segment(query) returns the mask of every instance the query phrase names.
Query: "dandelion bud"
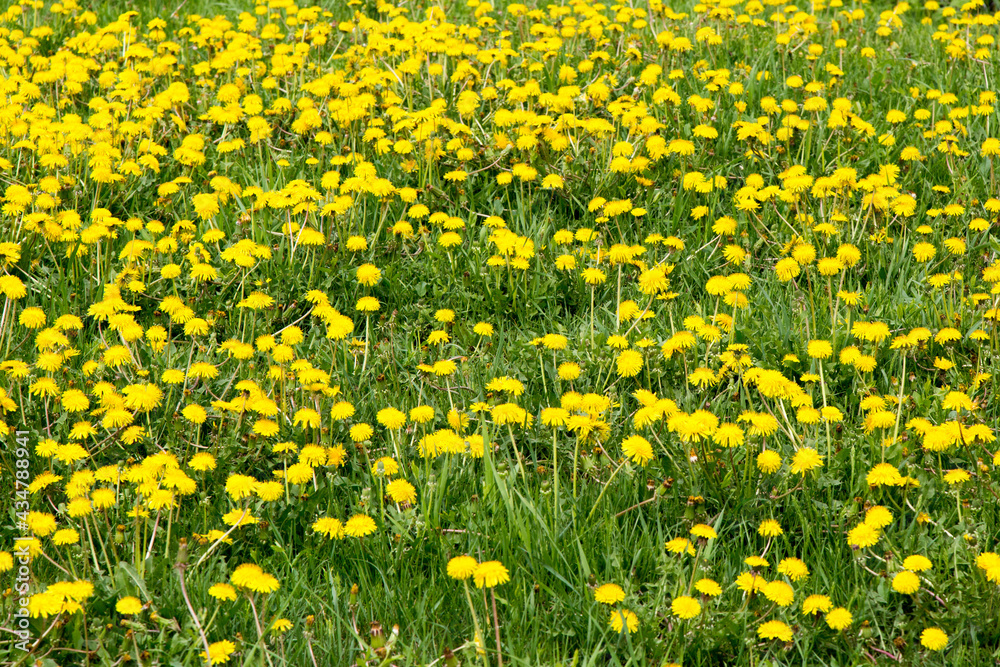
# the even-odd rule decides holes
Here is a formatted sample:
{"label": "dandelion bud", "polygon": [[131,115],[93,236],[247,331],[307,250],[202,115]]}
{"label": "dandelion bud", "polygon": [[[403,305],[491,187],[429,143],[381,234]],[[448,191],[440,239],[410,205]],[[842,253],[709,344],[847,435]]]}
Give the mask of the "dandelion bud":
{"label": "dandelion bud", "polygon": [[186,538],[181,537],[179,543],[176,560],[176,566],[186,566],[188,563],[189,552]]}
{"label": "dandelion bud", "polygon": [[150,618],[162,627],[174,627],[176,621],[172,618],[165,618],[159,615],[155,611],[150,613]]}
{"label": "dandelion bud", "polygon": [[376,621],[372,621],[370,625],[370,644],[372,648],[377,649],[381,648],[385,646],[385,639],[382,625]]}

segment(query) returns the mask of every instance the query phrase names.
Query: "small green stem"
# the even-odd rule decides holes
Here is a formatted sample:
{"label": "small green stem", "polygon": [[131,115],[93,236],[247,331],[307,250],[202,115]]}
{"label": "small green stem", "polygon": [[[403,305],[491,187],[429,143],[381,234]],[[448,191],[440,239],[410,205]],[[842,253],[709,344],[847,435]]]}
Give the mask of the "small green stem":
{"label": "small green stem", "polygon": [[369,352],[370,342],[370,316],[366,314],[366,327],[365,346],[362,370],[361,373],[363,377],[366,369]]}
{"label": "small green stem", "polygon": [[484,646],[484,639],[482,635],[468,585],[467,580],[463,580],[463,585],[466,598],[473,618],[475,635],[474,641],[477,653],[482,656],[484,666],[488,667],[488,661],[486,652]]}
{"label": "small green stem", "polygon": [[594,308],[595,288],[593,287],[591,288],[590,309],[590,343],[593,351],[594,345]]}
{"label": "small green stem", "polygon": [[700,563],[700,561],[703,551],[703,546],[699,546],[698,552],[696,558],[692,572],[692,575],[688,586],[686,595],[690,596],[692,590],[694,585]]}
{"label": "small green stem", "polygon": [[520,466],[522,480],[526,481],[525,463],[517,446],[515,438],[513,433],[511,424],[508,422],[508,432]]}
{"label": "small green stem", "polygon": [[552,445],[553,453],[553,459],[552,463],[553,471],[554,496],[553,505],[553,517],[557,516],[559,505],[559,477],[557,461],[557,430],[553,427],[553,441]]}
{"label": "small green stem", "polygon": [[574,461],[572,477],[573,487],[573,493],[574,501],[577,497],[578,458],[579,454],[580,439],[577,435],[575,446],[574,455]]}
{"label": "small green stem", "polygon": [[[819,361],[819,366],[823,405],[824,409],[827,408],[827,395],[822,361]],[[827,459],[828,465],[831,458],[832,444],[829,421],[824,417],[827,439]]]}
{"label": "small green stem", "polygon": [[[903,396],[906,377],[906,362],[907,358],[905,352],[903,357],[900,381],[900,389],[898,397],[897,412],[894,428],[892,443],[895,444],[898,435],[903,403]],[[884,446],[883,449],[882,462],[884,462]]]}
{"label": "small green stem", "polygon": [[615,470],[604,486],[587,518],[587,522],[589,522],[604,496],[612,481],[628,460],[624,458],[622,462]]}

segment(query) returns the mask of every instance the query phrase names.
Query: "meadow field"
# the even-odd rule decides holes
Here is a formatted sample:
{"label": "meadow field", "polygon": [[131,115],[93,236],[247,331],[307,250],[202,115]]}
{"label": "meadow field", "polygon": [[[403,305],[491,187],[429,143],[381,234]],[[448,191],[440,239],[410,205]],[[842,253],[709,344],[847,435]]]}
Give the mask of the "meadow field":
{"label": "meadow field", "polygon": [[298,6],[293,0],[25,1],[0,7],[0,662],[12,666],[405,666],[992,665],[1000,659],[1000,399],[1000,207],[996,7],[979,2],[824,0],[639,1],[333,0]]}

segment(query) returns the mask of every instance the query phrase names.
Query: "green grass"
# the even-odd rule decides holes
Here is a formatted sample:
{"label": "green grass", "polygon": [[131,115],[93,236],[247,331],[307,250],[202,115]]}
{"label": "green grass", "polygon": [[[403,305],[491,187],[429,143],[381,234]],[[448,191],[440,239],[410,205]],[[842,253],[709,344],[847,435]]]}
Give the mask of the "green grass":
{"label": "green grass", "polygon": [[[59,545],[36,524],[45,556],[34,559],[29,591],[38,607],[54,582],[84,580],[94,585],[81,610],[53,608],[32,618],[30,656],[0,632],[0,659],[15,665],[199,665],[206,641],[233,641],[232,664],[449,664],[448,649],[464,664],[597,665],[983,664],[1000,658],[996,573],[976,565],[1000,537],[993,445],[983,436],[931,452],[914,419],[996,427],[998,362],[995,183],[983,143],[998,132],[988,93],[997,74],[992,58],[948,57],[946,31],[973,43],[992,32],[979,8],[896,7],[902,24],[878,36],[884,3],[762,8],[760,25],[701,6],[642,5],[647,26],[616,16],[624,5],[567,4],[568,12],[503,3],[479,17],[475,4],[446,3],[447,25],[428,19],[431,3],[405,3],[395,49],[382,50],[391,9],[378,3],[329,3],[304,23],[330,29],[290,71],[282,72],[281,51],[309,42],[289,5],[192,2],[165,7],[162,39],[141,2],[102,2],[62,17],[45,4],[4,17],[0,71],[7,81],[1,140],[4,239],[17,243],[2,271],[25,284],[25,297],[6,298],[0,342],[6,358],[28,366],[0,365],[11,446],[1,451],[0,497],[15,499],[15,429],[29,430],[32,479],[49,470],[63,479],[30,494],[30,508],[79,533],[77,544]],[[172,454],[194,485],[172,511],[158,511],[135,480],[121,480],[114,505],[84,519],[74,511],[71,479],[113,464],[128,470],[162,451]],[[727,450],[710,438],[687,443],[667,417],[639,428],[642,389],[689,415],[703,409],[730,423],[746,411],[775,414],[778,430]],[[236,473],[267,482],[298,459],[273,451],[277,442],[347,447],[344,465],[315,466],[315,478],[287,485],[277,500],[230,498],[226,484]],[[498,652],[491,594],[469,584],[487,653],[477,657],[469,601],[446,564],[460,554],[505,564],[511,579],[493,589],[501,644]],[[245,95],[259,95],[272,135],[256,141],[245,119],[229,124],[207,118],[220,86],[239,81]],[[541,414],[573,392],[606,396],[609,407],[592,418],[597,437],[577,437],[563,426],[554,435]],[[800,423],[792,395],[770,399],[736,363],[743,353],[753,368],[781,371],[807,405],[839,407],[842,423]],[[825,259],[852,243],[861,259],[829,279],[805,259],[796,279],[782,281],[774,267],[805,244]],[[208,590],[252,562],[279,581],[278,590],[219,602]],[[767,557],[759,576],[791,583],[796,600],[785,608],[736,587],[752,555]],[[148,412],[130,408],[138,433],[102,422],[129,385],[157,384],[164,395]],[[399,191],[384,198],[356,191],[350,208],[326,212],[356,170],[347,156],[366,163]],[[448,427],[488,442],[484,455],[421,456],[420,438]],[[294,326],[303,330],[293,357],[329,374],[306,383],[257,340]],[[593,590],[604,582],[620,585],[640,623],[634,632],[615,633]],[[75,95],[45,77],[52,55],[70,53],[92,61],[92,73]],[[412,507],[388,501],[371,462],[398,452],[399,475],[417,489]],[[73,35],[94,34],[133,8],[137,41],[153,49],[123,57],[122,24],[92,53]],[[524,269],[490,265],[500,250],[490,215],[532,246]],[[16,318],[32,307],[45,313],[44,333],[63,315],[79,315],[83,326],[46,350],[38,331]],[[318,517],[372,516],[374,534],[330,540],[311,529]],[[895,518],[870,548],[851,548],[846,534],[877,504]],[[681,620],[670,607],[704,576],[723,588],[693,619]],[[845,631],[800,611],[808,595],[826,595],[854,616]],[[142,168],[116,183],[98,184],[102,140]],[[433,406],[434,419],[391,433],[377,422],[380,409]],[[202,220],[192,202],[222,174],[243,189]],[[915,596],[894,592],[891,581],[912,553],[933,561]],[[315,191],[315,206],[267,205],[245,189],[291,193],[304,181]],[[274,401],[277,415],[227,410],[224,404],[246,396],[249,380]],[[610,337],[623,334],[644,357],[636,376],[619,374]],[[711,278],[747,275],[746,308],[735,308],[708,285]],[[312,291],[354,322],[346,340],[331,340]],[[906,488],[868,486],[868,471],[884,460],[918,483]],[[695,557],[664,548],[698,524],[712,525],[719,537],[694,541]],[[232,64],[203,72],[243,31],[260,40]],[[13,551],[21,507],[3,500],[0,550]],[[649,439],[655,456],[645,467],[627,459],[620,444],[635,433]],[[650,161],[636,174],[609,168],[623,140]],[[271,257],[240,269],[223,252],[248,239]],[[217,377],[171,384],[162,374],[201,362],[217,367]],[[71,130],[74,113],[94,127],[76,145],[54,130],[41,103]],[[415,203],[460,220],[458,246],[438,245],[449,225],[415,213]],[[175,295],[209,326],[199,335],[162,306]],[[181,80],[191,93],[142,122],[155,96]],[[643,292],[639,278],[652,266],[672,267],[660,299]],[[900,424],[866,429],[871,396],[881,396]],[[44,452],[46,439],[85,446],[87,457],[69,463]],[[187,163],[175,152],[189,133],[205,136],[204,162]],[[864,198],[874,193],[890,201],[912,192],[913,215],[873,208]],[[654,314],[637,325],[615,322],[619,296]],[[803,476],[790,470],[799,447],[815,448],[825,462]],[[507,428],[489,409],[516,402],[533,420]],[[656,155],[654,136],[695,142],[692,155]],[[596,198],[630,201],[645,214],[602,217]],[[814,16],[816,32],[777,43],[801,10]],[[698,332],[694,345],[665,359],[660,345],[684,329]],[[851,329],[860,320],[886,323],[890,336],[873,345]],[[824,198],[814,185],[854,169],[856,184]],[[95,207],[111,211],[113,237],[89,240]],[[643,246],[640,262],[608,265],[612,245]],[[130,323],[165,329],[164,346],[125,335]],[[98,75],[131,67],[144,75],[135,91]],[[727,180],[707,194],[683,188],[685,173]],[[151,169],[128,121],[164,149]],[[876,359],[866,373],[838,357],[850,344]],[[762,639],[756,630],[774,619],[788,624],[792,641]],[[792,582],[776,568],[789,557],[803,559],[811,574]],[[921,632],[938,626],[950,639],[941,653],[921,646]],[[303,99],[320,109],[321,126],[297,132]],[[768,141],[740,139],[740,125],[764,116]],[[260,521],[229,533],[223,515],[246,508]],[[763,447],[781,453],[782,468],[768,475],[754,461]],[[798,198],[785,197],[795,164],[813,178]],[[11,630],[17,595],[0,595],[0,628]],[[149,62],[165,39],[176,43],[177,66]],[[930,336],[902,353],[890,344],[920,326]],[[835,355],[821,362],[807,355],[810,340],[831,340]],[[358,285],[356,270],[369,262],[383,272],[376,286]],[[303,246],[288,222],[320,231],[322,243]],[[534,181],[497,182],[519,164],[538,171]],[[234,339],[258,346],[241,362],[221,346]],[[691,39],[690,51],[657,45],[663,31]],[[562,67],[574,67],[580,92],[560,94]],[[256,290],[274,304],[255,312],[237,305]],[[214,470],[196,471],[186,465],[198,451],[215,456]],[[839,98],[851,101],[846,128],[829,122]],[[474,90],[483,98],[473,114],[460,114],[461,93]],[[488,387],[504,375],[524,383],[523,395]],[[51,174],[62,178],[54,205],[39,198]],[[63,405],[71,388],[90,397],[83,413]],[[718,382],[701,388],[688,379],[697,368],[710,368]],[[97,313],[119,289],[117,326]],[[636,103],[655,124],[629,127],[628,108]],[[945,408],[950,392],[965,392],[976,409]],[[349,429],[360,422],[374,426],[374,436],[355,445]],[[449,358],[458,365],[450,377],[419,368]],[[536,50],[539,39],[575,27],[556,48]],[[565,350],[547,350],[539,339],[557,332],[570,341]],[[348,420],[332,419],[330,408],[343,399],[357,410]],[[320,428],[294,423],[305,406],[319,411]],[[209,263],[218,274],[204,283],[191,277],[195,263]],[[509,62],[488,62],[500,39],[510,39]],[[125,595],[146,605],[139,615],[115,611]],[[725,214],[737,219],[736,232],[717,234],[711,227]],[[937,249],[931,262],[916,261],[913,247],[925,241]],[[151,243],[138,260],[121,254],[133,239]],[[792,74],[823,85],[811,92],[785,85]],[[722,253],[727,244],[742,247],[747,261],[735,266]],[[95,434],[77,440],[70,432],[81,419],[94,423]],[[760,193],[758,211],[741,209],[747,186]],[[370,295],[381,307],[367,319],[355,303]],[[796,110],[769,112],[768,97],[796,102]],[[714,100],[714,109],[700,113],[688,101],[694,94]],[[208,411],[200,426],[181,415],[192,404]],[[563,362],[581,364],[578,380],[559,379]],[[773,540],[757,532],[771,518],[785,531]],[[592,288],[581,276],[599,266],[607,281]],[[942,480],[951,468],[971,473],[959,487]],[[277,421],[277,435],[258,435],[255,420]],[[127,348],[120,366],[103,356],[113,344]],[[106,137],[101,107],[118,98]],[[889,164],[899,169],[893,183],[872,179]],[[793,114],[810,127],[778,135]],[[664,70],[653,85],[640,78],[651,63]],[[927,279],[955,273],[963,279],[933,288]],[[840,289],[864,295],[856,307],[835,296]],[[478,74],[451,79],[464,57]],[[705,26],[722,36],[720,45],[696,38]],[[414,48],[423,54],[417,73],[405,73]],[[959,330],[956,342],[933,339],[946,326]],[[558,231],[594,231],[560,245]],[[14,569],[0,573],[0,589],[16,586]],[[587,86],[601,77],[608,87],[606,101]],[[181,177],[177,193],[159,195],[157,187]],[[693,134],[704,123],[719,132],[713,141]],[[331,169],[341,173],[337,189],[320,184]],[[820,112],[802,111],[814,95],[827,101]],[[65,156],[64,166],[44,167],[47,152]],[[556,268],[563,254],[575,256],[575,271]],[[226,153],[217,144],[235,138],[246,147]],[[937,150],[948,136],[965,156]],[[49,377],[62,398],[38,394]],[[259,18],[252,29],[239,27],[242,11]],[[562,177],[562,188],[540,187],[548,174]],[[440,308],[456,312],[453,324],[435,320]],[[480,321],[496,329],[489,338],[473,332]],[[919,148],[921,160],[901,159],[906,146]],[[443,329],[450,340],[430,345],[428,335]],[[424,130],[442,153],[428,158]],[[160,274],[169,263],[182,267],[177,279]],[[404,138],[415,145],[407,155],[392,150]],[[907,115],[898,125],[885,119],[892,108]],[[76,210],[78,229],[56,214]],[[277,618],[292,624],[284,634],[270,629]],[[718,340],[697,321],[716,321]],[[523,112],[509,127],[501,110]],[[268,21],[283,35],[260,37]],[[19,184],[35,197],[18,205]],[[517,97],[530,78],[539,91]],[[607,132],[577,124],[604,120]],[[408,219],[414,235],[392,231]],[[931,90],[957,96],[943,105]],[[736,315],[731,333],[718,317]]]}

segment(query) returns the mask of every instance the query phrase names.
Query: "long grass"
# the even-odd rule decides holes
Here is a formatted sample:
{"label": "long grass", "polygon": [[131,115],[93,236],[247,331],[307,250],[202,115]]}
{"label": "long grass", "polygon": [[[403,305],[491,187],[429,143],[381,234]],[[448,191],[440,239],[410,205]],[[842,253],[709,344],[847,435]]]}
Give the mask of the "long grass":
{"label": "long grass", "polygon": [[[982,5],[828,3],[574,4],[355,2],[322,7],[199,1],[153,10],[138,2],[12,4],[0,23],[2,206],[0,407],[12,446],[1,451],[0,588],[17,587],[16,539],[31,538],[29,653],[16,642],[18,591],[0,595],[0,657],[10,665],[201,665],[211,658],[247,665],[408,664],[709,665],[984,664],[1000,657],[997,481],[998,266],[993,17]],[[505,566],[508,582],[449,576],[448,561],[463,554]],[[905,558],[927,557],[917,592],[899,592]],[[610,582],[625,596],[613,606],[596,601],[595,589]],[[386,488],[394,479],[409,482],[416,498],[397,500]],[[791,604],[757,584],[781,581],[795,592]],[[696,598],[700,613],[683,619],[674,600]],[[348,534],[319,532],[323,517],[346,523]],[[407,416],[400,428],[379,421],[390,406]],[[809,596],[828,596],[820,614],[804,612]],[[18,455],[14,431],[27,431],[29,456]],[[722,587],[717,598],[694,587],[706,578]],[[233,574],[244,563],[261,568],[248,582]],[[366,263],[381,271],[371,285],[361,279]],[[624,610],[639,622],[615,631]],[[790,575],[799,558],[809,576]]]}

